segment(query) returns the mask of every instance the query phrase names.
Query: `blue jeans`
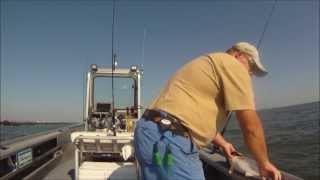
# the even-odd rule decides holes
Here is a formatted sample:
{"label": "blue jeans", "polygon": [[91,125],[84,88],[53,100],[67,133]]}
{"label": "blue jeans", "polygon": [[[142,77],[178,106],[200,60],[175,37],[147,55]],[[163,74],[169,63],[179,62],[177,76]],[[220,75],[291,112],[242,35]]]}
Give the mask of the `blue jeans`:
{"label": "blue jeans", "polygon": [[[204,180],[204,174],[197,147],[195,146],[189,138],[181,137],[183,136],[173,135],[171,131],[167,131],[163,133],[160,132],[157,124],[151,121],[141,118],[136,125],[134,136],[134,141],[135,153],[139,166],[139,171],[140,179],[147,180],[162,180],[166,179],[175,180]],[[164,163],[161,167],[154,162],[154,149],[156,145],[158,149],[162,158],[166,155],[167,149],[169,145],[173,156],[173,165],[167,168]]]}

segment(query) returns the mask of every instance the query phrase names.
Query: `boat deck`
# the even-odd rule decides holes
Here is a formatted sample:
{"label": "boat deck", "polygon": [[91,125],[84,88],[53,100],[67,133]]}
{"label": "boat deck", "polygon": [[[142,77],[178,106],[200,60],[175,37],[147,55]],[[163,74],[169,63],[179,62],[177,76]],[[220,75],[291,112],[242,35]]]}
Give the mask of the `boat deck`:
{"label": "boat deck", "polygon": [[[46,170],[45,175],[42,180],[54,180],[58,179],[65,180],[75,180],[75,154],[74,156],[75,149],[74,145],[70,143],[65,146],[63,150],[63,154],[56,162],[54,167],[50,169],[50,168]],[[123,179],[123,175],[122,178],[118,178],[117,174],[120,174],[125,175],[125,179],[136,180],[138,176],[132,176],[132,174],[130,174],[124,172],[125,168],[124,169],[122,165],[122,168],[120,168],[115,171],[116,173],[112,174],[110,179]],[[217,155],[211,155],[206,158],[212,159],[215,162],[225,163],[225,159],[221,156]],[[202,151],[200,156],[209,155]],[[220,167],[221,172],[228,173]],[[128,167],[132,169],[135,168],[133,167]],[[209,173],[212,174],[213,172]],[[88,175],[90,174],[89,172]],[[238,178],[241,179],[243,178]]]}
{"label": "boat deck", "polygon": [[[81,167],[84,169],[80,173],[80,179],[99,179],[104,176],[109,180],[137,180],[136,169],[133,163],[129,162],[111,162],[107,163],[95,162],[84,162]],[[73,144],[68,144],[64,149],[63,155],[56,161],[57,165],[53,168],[46,172],[47,173],[43,178],[43,180],[55,180],[59,179],[68,180],[75,180],[75,154],[74,156],[75,149]]]}
{"label": "boat deck", "polygon": [[62,156],[58,161],[59,164],[49,171],[47,175],[42,179],[47,180],[55,180],[59,179],[68,180],[74,180],[75,175],[74,177],[75,172],[74,168],[75,164],[74,152],[75,148],[74,148],[73,144],[69,144],[64,148],[64,152]]}

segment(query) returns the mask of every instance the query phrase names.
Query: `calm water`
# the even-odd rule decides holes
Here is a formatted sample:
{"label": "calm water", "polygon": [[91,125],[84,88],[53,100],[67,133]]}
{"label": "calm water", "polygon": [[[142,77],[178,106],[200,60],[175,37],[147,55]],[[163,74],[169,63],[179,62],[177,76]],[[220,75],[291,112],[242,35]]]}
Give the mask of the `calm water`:
{"label": "calm water", "polygon": [[[259,111],[259,114],[262,120],[264,127],[266,139],[268,146],[269,155],[272,162],[282,169],[286,171],[308,180],[319,180],[319,171],[320,167],[319,162],[320,147],[319,142],[319,124],[320,120],[319,107],[319,102],[311,103],[287,107]],[[239,150],[248,154],[243,141],[241,132],[235,119],[231,119],[230,124],[225,135]]]}
{"label": "calm water", "polygon": [[11,126],[6,126],[0,125],[0,142],[4,141],[5,140],[13,139],[19,137],[32,134],[46,131],[61,128],[72,124],[69,123],[45,124],[38,123],[40,124],[31,125],[27,125]]}
{"label": "calm water", "polygon": [[[267,142],[270,159],[283,170],[291,173],[308,180],[319,180],[319,156],[320,152],[319,137],[319,124],[320,120],[319,107],[320,103],[318,102],[286,107],[259,111],[263,123]],[[11,139],[16,137],[57,128],[64,127],[66,124],[40,124],[38,125],[14,126],[0,126],[0,140]],[[235,119],[232,119],[227,129],[225,136],[230,141],[236,146],[238,150],[247,154],[247,151],[244,145],[241,132]]]}

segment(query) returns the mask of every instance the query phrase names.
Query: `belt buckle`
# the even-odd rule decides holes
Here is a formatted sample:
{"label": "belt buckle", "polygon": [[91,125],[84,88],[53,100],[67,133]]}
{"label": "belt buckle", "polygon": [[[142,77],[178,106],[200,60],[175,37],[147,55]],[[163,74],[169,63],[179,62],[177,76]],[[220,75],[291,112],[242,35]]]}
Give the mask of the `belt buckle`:
{"label": "belt buckle", "polygon": [[168,126],[169,126],[173,123],[171,121],[165,118],[164,118],[160,120],[161,124]]}
{"label": "belt buckle", "polygon": [[159,125],[162,132],[169,130],[172,124],[173,123],[169,120],[165,118],[163,118],[162,120],[161,118]]}

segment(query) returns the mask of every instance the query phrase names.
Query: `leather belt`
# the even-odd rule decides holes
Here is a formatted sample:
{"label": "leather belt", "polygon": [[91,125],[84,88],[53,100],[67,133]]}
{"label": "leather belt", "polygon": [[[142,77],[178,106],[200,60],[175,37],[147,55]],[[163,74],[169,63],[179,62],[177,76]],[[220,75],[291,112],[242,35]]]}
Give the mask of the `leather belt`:
{"label": "leather belt", "polygon": [[169,130],[174,134],[189,138],[190,136],[186,127],[181,124],[181,120],[180,120],[174,116],[166,112],[160,110],[148,109],[147,109],[142,116],[144,118],[147,120],[150,120],[158,124],[159,127],[162,132]]}

